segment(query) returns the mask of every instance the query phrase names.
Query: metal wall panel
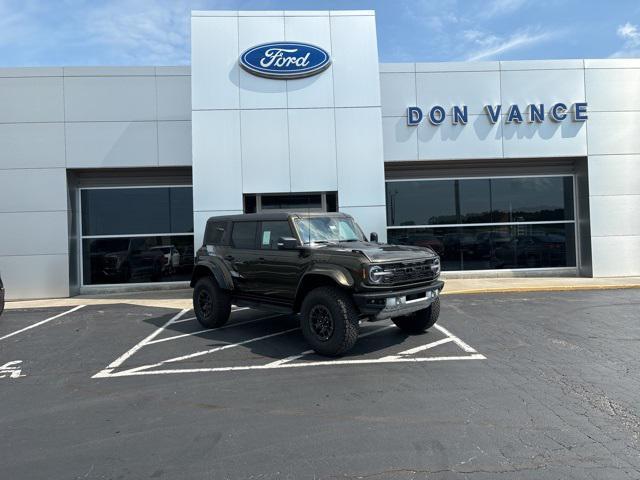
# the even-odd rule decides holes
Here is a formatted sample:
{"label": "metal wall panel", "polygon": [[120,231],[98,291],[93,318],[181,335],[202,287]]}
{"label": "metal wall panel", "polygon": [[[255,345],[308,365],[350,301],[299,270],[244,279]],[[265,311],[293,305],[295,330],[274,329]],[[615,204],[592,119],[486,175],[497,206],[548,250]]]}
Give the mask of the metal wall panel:
{"label": "metal wall panel", "polygon": [[22,169],[0,170],[0,212],[67,211],[66,186],[66,174],[63,168],[55,169]]}
{"label": "metal wall panel", "polygon": [[9,123],[0,125],[0,168],[38,168],[65,167],[64,123]]}
{"label": "metal wall panel", "polygon": [[242,171],[242,192],[250,193],[289,192],[291,188],[290,177],[290,159],[287,109],[267,109],[265,110],[244,110],[240,112],[241,117]]}
{"label": "metal wall panel", "polygon": [[454,105],[467,105],[469,114],[483,114],[484,104],[496,105],[501,103],[500,78],[500,72],[496,71],[490,72],[458,72],[454,74],[450,73],[416,73],[417,102],[425,111],[435,105],[443,106],[450,116],[452,107]]}
{"label": "metal wall panel", "polygon": [[590,199],[591,221],[591,231],[593,236],[640,236],[640,194],[633,195],[591,195]]}
{"label": "metal wall panel", "polygon": [[67,168],[101,168],[158,166],[158,142],[156,122],[79,122],[66,124],[67,162]]}
{"label": "metal wall panel", "polygon": [[191,121],[159,121],[157,125],[158,127],[158,144],[159,166],[191,166],[192,162],[192,136]]}
{"label": "metal wall panel", "polygon": [[75,122],[80,121],[147,121],[156,119],[156,95],[155,76],[101,77],[64,77],[65,117],[67,121]]}
{"label": "metal wall panel", "polygon": [[608,236],[604,237],[592,236],[593,276],[597,277],[638,276],[640,273],[640,236]]}
{"label": "metal wall panel", "polygon": [[63,100],[62,77],[23,77],[21,78],[0,78],[0,123],[25,122],[60,122],[64,120],[64,107]]}
{"label": "metal wall panel", "polygon": [[501,132],[503,127],[501,123],[491,124],[484,115],[470,115],[468,125],[454,125],[448,120],[439,126],[435,126],[424,120],[417,128],[418,132],[418,149],[419,159],[436,159],[498,158],[502,156],[502,143]]}
{"label": "metal wall panel", "polygon": [[610,195],[614,194],[623,195],[640,195],[640,154],[635,155],[593,155],[589,157],[589,187],[591,195]]}
{"label": "metal wall panel", "polygon": [[336,133],[339,199],[340,207],[373,206],[385,205],[385,195],[382,136],[381,119],[381,108],[358,108],[336,109]]}
{"label": "metal wall panel", "polygon": [[192,124],[193,136],[193,202],[195,211],[236,210],[242,210],[242,181],[241,158],[240,129],[240,115],[238,110],[220,110],[216,111],[201,111],[193,112]]}
{"label": "metal wall panel", "polygon": [[[240,97],[240,109],[269,108],[287,108],[287,97],[286,92],[287,82],[277,79],[269,79],[255,76],[240,68],[239,73]],[[240,54],[246,49],[265,42],[284,38],[284,16],[265,16],[259,17],[242,17],[238,19],[239,27],[238,41]]]}
{"label": "metal wall panel", "polygon": [[504,158],[516,157],[520,158],[529,156],[533,154],[539,157],[570,157],[587,155],[587,142],[586,138],[587,126],[585,122],[574,122],[567,120],[559,123],[548,120],[542,123],[530,123],[526,122],[521,124],[512,123],[502,125]]}
{"label": "metal wall panel", "polygon": [[239,91],[238,78],[239,74],[238,57],[238,18],[229,16],[192,16],[191,22],[192,98],[192,110],[209,109],[228,109],[239,108]]}
{"label": "metal wall panel", "polygon": [[384,157],[385,161],[397,161],[418,160],[418,129],[415,127],[408,127],[406,117],[382,117]]}
{"label": "metal wall panel", "polygon": [[333,61],[332,67],[334,78],[335,107],[376,106],[380,106],[380,94],[377,46],[375,20],[375,16],[335,16],[330,18],[331,26]]}
{"label": "metal wall panel", "polygon": [[[287,80],[287,104],[289,108],[321,108],[334,106],[333,70],[330,66],[323,74],[299,79]],[[319,46],[332,55],[331,33],[328,15],[314,16],[285,16],[285,40],[294,41],[304,38],[306,42]]]}
{"label": "metal wall panel", "polygon": [[0,225],[2,225],[2,240],[0,244],[0,256],[43,254],[68,254],[67,210],[64,211],[38,212],[22,212],[0,213]]}
{"label": "metal wall panel", "polygon": [[416,95],[416,74],[412,72],[408,73],[381,73],[380,76],[381,101],[382,105],[382,116],[398,116],[406,118],[407,107],[418,105]]}
{"label": "metal wall panel", "polygon": [[335,127],[334,110],[330,108],[326,109],[319,109],[293,109],[288,112],[289,122],[289,137],[290,159],[291,191],[297,192],[312,191],[336,191],[338,186],[337,177]]}
{"label": "metal wall panel", "polygon": [[174,75],[172,76],[160,76],[156,77],[157,94],[157,116],[158,120],[180,120],[191,121],[191,79],[190,75]]}
{"label": "metal wall panel", "polygon": [[635,112],[593,112],[589,113],[588,128],[588,150],[590,155],[629,154],[636,154],[640,153],[640,135],[638,135],[638,125],[640,125],[640,111]]}
{"label": "metal wall panel", "polygon": [[4,256],[0,256],[0,267],[6,291],[7,299],[12,300],[24,299],[66,297],[69,295],[69,259],[67,254],[54,255]]}

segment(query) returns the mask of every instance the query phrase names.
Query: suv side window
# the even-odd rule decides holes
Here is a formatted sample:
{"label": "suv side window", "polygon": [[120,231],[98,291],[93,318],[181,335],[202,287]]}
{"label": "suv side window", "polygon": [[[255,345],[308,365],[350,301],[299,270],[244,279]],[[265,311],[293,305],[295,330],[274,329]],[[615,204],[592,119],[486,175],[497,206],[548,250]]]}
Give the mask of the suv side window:
{"label": "suv side window", "polygon": [[208,223],[205,235],[205,244],[212,245],[221,245],[223,241],[227,222],[212,222]]}
{"label": "suv side window", "polygon": [[233,247],[240,249],[256,249],[256,242],[257,222],[251,221],[253,222],[234,222],[233,227],[231,241]]}
{"label": "suv side window", "polygon": [[284,237],[293,237],[292,231],[288,221],[266,221],[262,222],[262,226],[259,239],[260,239],[260,249],[266,249],[277,250],[277,243],[279,238]]}

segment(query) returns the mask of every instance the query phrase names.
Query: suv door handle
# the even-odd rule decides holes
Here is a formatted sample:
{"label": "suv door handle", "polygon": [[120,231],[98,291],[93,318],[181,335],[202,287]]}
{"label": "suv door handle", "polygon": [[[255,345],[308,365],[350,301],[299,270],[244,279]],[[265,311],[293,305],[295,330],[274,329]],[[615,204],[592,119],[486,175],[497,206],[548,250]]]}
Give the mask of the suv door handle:
{"label": "suv door handle", "polygon": [[234,260],[234,256],[232,255],[227,255],[223,258],[225,258],[225,260],[232,261]]}

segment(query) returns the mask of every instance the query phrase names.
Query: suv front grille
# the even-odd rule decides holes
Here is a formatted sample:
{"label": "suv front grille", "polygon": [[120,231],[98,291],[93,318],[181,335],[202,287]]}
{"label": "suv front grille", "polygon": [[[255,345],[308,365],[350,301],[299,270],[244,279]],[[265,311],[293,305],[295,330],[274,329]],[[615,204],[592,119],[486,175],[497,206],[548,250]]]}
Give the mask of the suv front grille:
{"label": "suv front grille", "polygon": [[395,284],[407,283],[430,280],[436,277],[431,267],[435,259],[428,259],[415,262],[402,262],[385,265],[381,265],[386,273],[390,271],[391,275],[383,276],[381,283],[386,285]]}

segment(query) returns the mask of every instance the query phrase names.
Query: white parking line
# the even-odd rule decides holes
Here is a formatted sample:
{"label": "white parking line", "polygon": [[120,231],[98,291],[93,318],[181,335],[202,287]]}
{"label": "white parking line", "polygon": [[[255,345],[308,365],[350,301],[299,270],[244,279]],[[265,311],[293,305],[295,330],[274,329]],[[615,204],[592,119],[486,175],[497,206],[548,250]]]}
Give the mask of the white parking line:
{"label": "white parking line", "polygon": [[[265,365],[265,367],[270,366],[275,367],[292,361],[297,360],[307,355],[315,353],[315,350],[307,350],[307,351],[278,360],[269,363]],[[359,335],[358,339],[361,339],[387,329],[392,328],[396,325],[393,324],[392,325],[388,325],[363,334]]]}
{"label": "white parking line", "polygon": [[[226,325],[216,328],[204,329],[193,332],[186,333],[164,338],[159,339],[147,342],[147,345],[149,345],[163,342],[196,335],[207,332],[211,331],[215,331],[222,330],[227,328],[234,327],[269,319],[281,316],[281,314],[276,314],[270,316],[258,318]],[[173,322],[173,324],[179,323],[185,320],[178,320],[180,321]]]}
{"label": "white parking line", "polygon": [[474,355],[433,357],[407,357],[387,359],[386,358],[351,360],[332,360],[312,362],[294,363],[290,363],[275,365],[260,365],[242,366],[224,367],[160,370],[142,371],[133,369],[114,373],[107,376],[118,377],[141,375],[157,375],[181,373],[229,372],[227,371],[258,370],[307,367],[318,366],[333,366],[373,364],[396,363],[416,363],[467,360],[481,360],[487,358],[481,354],[472,354]]}
{"label": "white parking line", "polygon": [[184,309],[169,320],[162,326],[115,360],[99,373],[93,376],[93,378],[108,376],[113,370],[118,367],[150,341],[162,332],[166,327],[174,322],[190,310],[191,309]]}
{"label": "white parking line", "polygon": [[[234,344],[230,344],[182,356],[176,357],[153,364],[136,367],[119,373],[133,373],[138,372],[163,365],[167,363],[172,363],[189,359],[233,348],[262,340],[289,333],[300,329],[298,327],[290,329],[250,339],[240,342]],[[104,375],[97,374],[92,378],[97,378]],[[115,374],[111,374],[112,377]]]}
{"label": "white parking line", "polygon": [[452,337],[448,337],[443,339],[410,349],[400,352],[396,355],[411,355],[425,350],[430,349],[442,344],[454,341]]}
{"label": "white parking line", "polygon": [[44,324],[61,317],[76,311],[86,306],[84,305],[79,305],[69,310],[56,315],[31,325],[19,330],[6,335],[2,337],[0,337],[0,341],[14,336],[21,333],[37,327]]}
{"label": "white parking line", "polygon": [[453,342],[454,342],[461,348],[466,352],[471,353],[477,353],[477,351],[463,341],[461,339],[454,335],[448,330],[440,325],[436,324],[435,328],[439,330],[447,336],[451,338]]}

